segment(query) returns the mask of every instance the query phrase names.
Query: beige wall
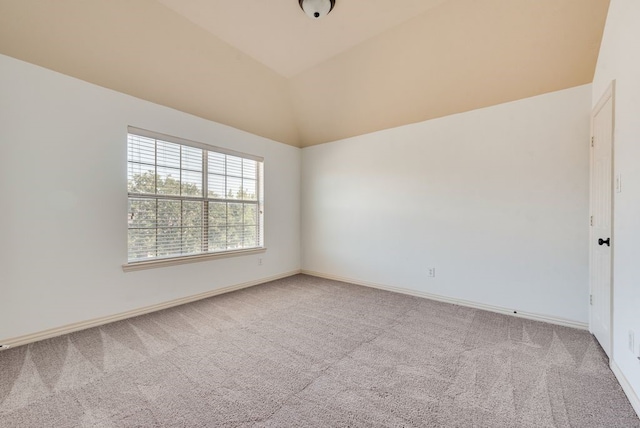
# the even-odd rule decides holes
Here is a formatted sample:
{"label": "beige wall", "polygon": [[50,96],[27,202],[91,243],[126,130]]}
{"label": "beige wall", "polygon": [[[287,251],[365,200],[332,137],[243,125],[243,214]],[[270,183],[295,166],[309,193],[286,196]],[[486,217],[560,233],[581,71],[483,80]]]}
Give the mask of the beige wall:
{"label": "beige wall", "polygon": [[[304,147],[497,104],[589,83],[591,83],[609,0],[447,0],[412,19],[288,79],[220,39],[191,20],[153,0],[0,0],[0,53],[49,68],[115,90],[294,146]],[[311,24],[295,4],[290,13],[271,20],[274,27],[293,28],[300,18]],[[342,9],[338,8],[315,28],[317,39],[331,45],[330,26],[326,26]],[[262,33],[248,17],[233,22],[239,35]],[[271,44],[283,62],[296,55],[285,46]],[[315,53],[317,44],[311,43],[307,52]]]}
{"label": "beige wall", "polygon": [[299,75],[291,80],[292,98],[304,146],[330,141],[488,106],[589,83],[592,79],[609,0],[482,0],[453,0]]}
{"label": "beige wall", "polygon": [[0,0],[0,53],[42,66],[108,88],[234,127],[281,142],[296,145],[299,140],[287,91],[286,79],[157,2],[152,0],[55,0]]}

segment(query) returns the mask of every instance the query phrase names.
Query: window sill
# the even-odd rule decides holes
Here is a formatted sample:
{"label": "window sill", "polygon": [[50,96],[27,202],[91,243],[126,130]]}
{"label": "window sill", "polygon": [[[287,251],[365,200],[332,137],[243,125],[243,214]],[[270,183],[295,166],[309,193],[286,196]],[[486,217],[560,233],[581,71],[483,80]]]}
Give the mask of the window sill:
{"label": "window sill", "polygon": [[207,254],[201,254],[197,255],[144,261],[129,263],[122,265],[123,272],[127,272],[150,269],[198,262],[217,259],[257,254],[267,252],[265,247],[260,248],[257,248],[238,250]]}

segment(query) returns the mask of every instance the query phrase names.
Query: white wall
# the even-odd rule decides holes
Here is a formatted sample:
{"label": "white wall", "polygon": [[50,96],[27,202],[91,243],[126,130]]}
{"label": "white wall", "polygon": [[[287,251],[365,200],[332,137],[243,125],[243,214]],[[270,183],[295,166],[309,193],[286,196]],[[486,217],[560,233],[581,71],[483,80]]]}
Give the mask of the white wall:
{"label": "white wall", "polygon": [[[615,98],[614,173],[622,176],[622,193],[614,193],[614,235],[612,241],[614,256],[614,283],[613,358],[636,394],[636,400],[640,393],[640,362],[637,357],[640,353],[640,47],[640,0],[611,0],[610,7],[593,84],[593,106],[597,103],[611,81],[616,80]],[[630,330],[635,332],[635,355],[628,348],[628,334]],[[636,411],[640,413],[640,401],[635,401]]]}
{"label": "white wall", "polygon": [[[456,115],[303,149],[302,215],[303,269],[358,281],[397,287],[584,323],[588,322],[588,247],[589,119],[591,86],[587,85]],[[427,267],[436,267],[436,278],[427,278]]]}
{"label": "white wall", "polygon": [[[0,341],[76,322],[114,314],[220,288],[283,274],[300,268],[299,193],[300,149],[275,142],[112,91],[4,56],[0,56],[0,223],[2,228],[0,248]],[[134,126],[265,157],[266,253],[135,272],[123,273],[121,266],[127,259],[126,135],[128,125]],[[257,258],[263,256],[264,264],[258,267]]]}

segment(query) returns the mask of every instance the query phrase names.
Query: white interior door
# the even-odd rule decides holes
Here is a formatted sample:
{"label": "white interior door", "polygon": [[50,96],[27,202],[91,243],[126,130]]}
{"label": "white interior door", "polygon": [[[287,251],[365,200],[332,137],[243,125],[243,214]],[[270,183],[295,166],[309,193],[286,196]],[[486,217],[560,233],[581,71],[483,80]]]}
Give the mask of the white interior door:
{"label": "white interior door", "polygon": [[614,84],[613,82],[593,111],[592,116],[591,180],[591,199],[590,268],[590,288],[591,296],[590,325],[591,331],[611,359],[612,295],[612,223],[613,155]]}

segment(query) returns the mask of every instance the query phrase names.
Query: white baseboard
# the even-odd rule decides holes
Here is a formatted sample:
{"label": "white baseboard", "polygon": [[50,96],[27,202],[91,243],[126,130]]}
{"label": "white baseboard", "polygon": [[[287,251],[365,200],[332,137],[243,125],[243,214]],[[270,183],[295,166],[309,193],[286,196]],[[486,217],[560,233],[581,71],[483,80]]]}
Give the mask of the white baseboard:
{"label": "white baseboard", "polygon": [[584,330],[588,330],[588,324],[572,320],[527,312],[490,305],[428,293],[410,289],[379,284],[317,272],[302,269],[301,273],[308,275],[350,283],[363,286],[395,292],[447,303],[509,315],[522,318],[554,324]]}
{"label": "white baseboard", "polygon": [[610,360],[610,367],[630,402],[638,417],[640,418],[640,399],[629,382],[626,377],[621,370],[614,360]]}
{"label": "white baseboard", "polygon": [[272,281],[299,274],[301,270],[296,270],[265,278],[225,287],[202,293],[128,311],[112,315],[79,322],[18,337],[8,339],[1,342],[0,351],[19,346],[94,327],[138,316],[211,297],[250,287]]}

